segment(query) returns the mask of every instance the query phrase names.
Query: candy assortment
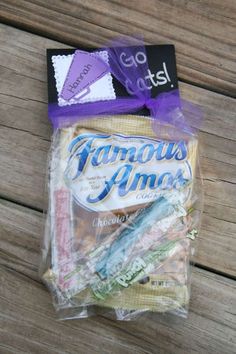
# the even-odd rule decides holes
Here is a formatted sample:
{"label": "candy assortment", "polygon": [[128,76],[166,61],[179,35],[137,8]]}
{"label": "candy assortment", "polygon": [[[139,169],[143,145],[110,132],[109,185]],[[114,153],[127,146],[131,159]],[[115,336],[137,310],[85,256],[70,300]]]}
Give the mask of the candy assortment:
{"label": "candy assortment", "polygon": [[82,120],[72,125],[55,130],[53,138],[49,170],[49,204],[43,249],[43,259],[42,276],[53,294],[54,304],[61,318],[85,317],[99,306],[107,311],[114,309],[117,319],[129,320],[146,311],[163,312],[170,311],[186,317],[190,293],[190,258],[194,251],[195,238],[198,232],[201,211],[198,205],[201,199],[197,190],[197,161],[198,140],[195,134],[180,133],[175,139],[169,133],[174,127],[168,126],[165,133],[154,131],[151,118],[138,115],[116,115],[95,117]]}

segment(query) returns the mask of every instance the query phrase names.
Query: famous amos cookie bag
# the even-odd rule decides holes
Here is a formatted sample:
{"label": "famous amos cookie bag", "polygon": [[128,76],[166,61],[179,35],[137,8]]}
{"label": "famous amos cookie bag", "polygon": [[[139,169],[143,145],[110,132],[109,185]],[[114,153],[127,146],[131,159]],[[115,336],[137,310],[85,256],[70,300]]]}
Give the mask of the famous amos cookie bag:
{"label": "famous amos cookie bag", "polygon": [[[171,312],[183,316],[187,315],[190,292],[190,260],[194,253],[196,238],[199,231],[202,203],[202,189],[199,174],[197,129],[199,125],[200,114],[197,108],[181,100],[177,89],[169,86],[154,96],[149,87],[155,84],[149,65],[147,47],[138,45],[114,47],[93,52],[77,50],[70,54],[48,55],[54,69],[48,74],[51,81],[53,71],[57,95],[57,102],[49,103],[49,115],[54,127],[54,131],[49,162],[49,202],[42,253],[41,275],[53,295],[54,304],[60,318],[82,318],[98,311],[114,311],[118,320],[129,320],[146,311],[159,312]],[[172,81],[165,61],[161,69],[155,76],[161,85]],[[121,88],[117,88],[118,81],[126,90],[125,97]]]}

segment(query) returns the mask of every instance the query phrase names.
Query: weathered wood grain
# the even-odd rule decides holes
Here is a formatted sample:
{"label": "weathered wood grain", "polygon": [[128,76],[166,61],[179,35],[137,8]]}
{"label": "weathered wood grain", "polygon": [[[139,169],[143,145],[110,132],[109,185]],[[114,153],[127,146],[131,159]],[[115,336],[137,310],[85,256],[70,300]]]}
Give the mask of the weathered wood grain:
{"label": "weathered wood grain", "polygon": [[115,36],[122,34],[142,34],[146,43],[172,43],[176,44],[179,77],[185,81],[190,82],[225,93],[232,96],[236,96],[236,66],[235,59],[236,49],[235,45],[236,31],[235,22],[236,2],[231,0],[209,0],[205,1],[183,0],[150,0],[145,2],[141,0],[120,0],[116,1],[104,0],[92,0],[88,1],[78,0],[69,1],[57,0],[10,0],[6,1],[0,0],[0,19],[5,22],[75,46],[80,44],[96,46],[102,45]]}
{"label": "weathered wood grain", "polygon": [[40,256],[40,249],[43,239],[44,221],[44,217],[42,213],[31,209],[16,205],[16,204],[0,199],[0,264],[12,269],[29,277],[37,281],[41,281],[38,275]]}
{"label": "weathered wood grain", "polygon": [[[149,314],[137,322],[123,323],[111,321],[109,316],[101,316],[79,321],[60,322],[56,320],[50,297],[38,276],[41,237],[43,226],[43,213],[9,202],[1,197],[41,210],[44,204],[44,188],[47,152],[49,147],[51,131],[46,116],[47,105],[45,49],[49,47],[65,47],[61,44],[5,26],[0,27],[0,172],[0,354],[21,353],[89,354],[95,353],[160,354],[207,353],[232,354],[236,352],[235,332],[236,328],[236,286],[233,280],[199,269],[194,269],[192,280],[192,296],[189,319],[185,320],[168,315]],[[235,40],[235,2],[227,0],[223,3],[218,0],[197,1],[151,0],[145,3],[141,0],[97,1],[83,2],[79,0],[68,1],[18,0],[0,1],[0,17],[3,21],[73,44],[97,45],[119,33],[143,32],[146,42],[175,42],[177,46],[177,57],[180,76],[183,80],[226,93],[230,96],[236,96],[235,66],[233,48]],[[236,276],[236,202],[235,198],[236,164],[236,149],[235,100],[188,84],[181,84],[182,96],[205,107],[206,115],[200,138],[203,146],[201,153],[206,195],[205,209],[196,262],[201,265],[232,276]]]}
{"label": "weathered wood grain", "polygon": [[[47,118],[47,99],[45,51],[46,47],[56,47],[62,45],[50,40],[5,26],[1,24],[0,29],[1,38],[0,45],[1,72],[0,103],[0,165],[0,196],[39,209],[46,207],[44,190],[47,155],[51,131]],[[184,97],[196,103],[200,103],[205,111],[205,119],[202,129],[201,137],[202,145],[202,166],[206,193],[202,232],[199,238],[199,247],[196,262],[203,265],[231,275],[236,275],[236,261],[235,257],[236,245],[236,201],[235,196],[236,166],[236,149],[235,100],[206,90],[182,83],[181,88]]]}
{"label": "weathered wood grain", "polygon": [[0,333],[0,353],[5,354],[10,351],[16,354],[22,353],[39,354],[44,353],[67,354],[96,354],[122,354],[177,354],[188,353],[231,354],[235,353],[236,346],[234,333],[235,329],[235,321],[232,309],[235,304],[235,289],[232,282],[218,276],[214,279],[210,273],[197,270],[193,278],[193,291],[194,295],[188,320],[174,318],[170,316],[159,316],[155,314],[150,314],[143,319],[133,323],[118,323],[101,316],[79,321],[70,321],[66,323],[56,321],[50,298],[43,286],[22,275],[3,267],[0,271],[1,283],[5,285],[0,290],[2,309],[0,317],[1,326]]}
{"label": "weathered wood grain", "polygon": [[161,354],[196,353],[233,354],[236,349],[235,331],[236,327],[236,319],[235,315],[236,299],[235,282],[231,280],[198,269],[194,269],[192,280],[192,297],[189,316],[187,320],[168,315],[162,316],[155,314],[150,314],[136,322],[123,323],[111,321],[108,317],[96,317],[80,321],[68,321],[64,323],[56,321],[55,314],[51,304],[51,299],[45,288],[40,282],[37,272],[39,263],[40,239],[42,220],[42,214],[27,208],[2,200],[0,204],[0,235],[1,239],[0,248],[0,279],[1,283],[0,292],[1,309],[0,314],[0,353],[25,353],[35,354],[39,353],[98,354],[113,353],[142,354],[146,353]]}

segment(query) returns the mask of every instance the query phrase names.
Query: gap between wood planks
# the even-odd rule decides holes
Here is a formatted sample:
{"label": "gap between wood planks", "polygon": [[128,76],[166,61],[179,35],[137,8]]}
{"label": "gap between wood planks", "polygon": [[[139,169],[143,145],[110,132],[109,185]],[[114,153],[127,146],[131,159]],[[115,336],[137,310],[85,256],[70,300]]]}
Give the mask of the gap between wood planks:
{"label": "gap between wood planks", "polygon": [[[73,338],[73,344],[83,345],[83,335],[87,331],[86,339],[94,335],[95,346],[85,352],[91,353],[100,352],[95,350],[101,336],[112,340],[114,353],[121,353],[117,339],[126,345],[134,341],[141,349],[137,351],[137,346],[128,349],[127,353],[161,353],[160,346],[163,347],[163,353],[199,353],[204,349],[206,353],[234,353],[235,343],[234,337],[235,323],[234,318],[235,290],[235,281],[197,268],[193,268],[192,279],[192,291],[194,295],[191,299],[189,316],[187,320],[171,316],[159,316],[150,313],[145,317],[145,321],[124,323],[118,322],[110,322],[108,318],[99,317],[81,321],[59,322],[55,321],[55,316],[48,292],[39,279],[38,272],[41,226],[43,219],[40,213],[0,200],[0,207],[2,211],[0,215],[0,223],[3,229],[0,280],[4,286],[0,288],[0,295],[2,306],[1,317],[3,325],[0,331],[0,343],[2,338],[5,345],[21,348],[24,353],[30,346],[28,338],[34,341],[34,346],[47,344],[55,349],[52,353],[63,351],[77,354],[79,349],[68,346]],[[17,338],[23,338],[24,348],[18,342]],[[58,344],[58,340],[65,341],[69,335],[69,342]],[[6,333],[10,334],[11,341],[6,337]],[[111,353],[109,350],[103,353]],[[30,333],[30,337],[26,334]]]}
{"label": "gap between wood planks", "polygon": [[[34,35],[38,35],[47,39],[54,40],[59,42],[63,44],[67,44],[68,46],[77,47],[77,45],[73,42],[68,41],[64,41],[62,42],[60,37],[54,36],[40,30],[34,29],[32,29],[32,27],[18,23],[18,22],[11,21],[2,18],[0,22],[1,23],[6,25],[29,33]],[[222,92],[222,90],[218,90],[215,88],[211,86],[206,84],[202,84],[185,79],[180,76],[179,78],[178,76],[178,81],[181,82],[188,84],[211,91],[218,94],[222,94],[227,97],[235,98],[236,94],[232,93],[232,95],[229,91],[225,92]],[[94,48],[96,48],[95,45]]]}
{"label": "gap between wood planks", "polygon": [[[233,184],[235,174],[233,169],[235,165],[228,164],[231,160],[231,154],[234,154],[233,146],[231,143],[227,145],[227,142],[234,141],[233,111],[233,103],[236,101],[231,98],[227,98],[222,95],[215,95],[209,91],[198,89],[193,89],[195,85],[180,84],[180,89],[184,89],[184,93],[188,98],[193,99],[193,102],[200,100],[204,106],[205,104],[208,122],[204,128],[205,130],[203,131],[204,139],[208,144],[209,150],[205,155],[204,165],[206,165],[206,173],[205,180],[211,183],[207,183],[208,187],[213,188],[212,194],[208,194],[208,201],[212,210],[212,202],[216,203],[219,202],[222,207],[226,206],[224,212],[223,216],[220,210],[217,209],[216,213],[209,212],[209,216],[217,219],[219,216],[219,221],[223,220],[231,222],[231,225],[234,225],[233,213],[228,209],[235,206],[231,198],[233,190],[229,187],[228,183]],[[47,43],[47,40],[42,37],[35,36],[35,38],[29,34],[26,43],[23,37],[27,35],[27,31],[23,36],[20,31],[12,29],[8,39],[2,48],[4,53],[11,49],[12,60],[8,68],[9,58],[3,61],[7,70],[6,74],[13,75],[13,78],[18,80],[22,75],[22,84],[26,83],[25,89],[27,89],[22,95],[20,91],[15,90],[15,95],[13,95],[6,85],[5,92],[3,88],[4,103],[9,104],[7,99],[5,103],[5,98],[12,97],[19,100],[19,108],[27,108],[26,114],[28,114],[28,118],[31,118],[29,113],[31,109],[37,113],[38,105],[35,103],[42,103],[40,110],[38,114],[44,117],[41,122],[46,122],[46,96],[44,100],[36,100],[35,97],[44,97],[43,92],[46,92],[46,85],[45,80],[42,80],[45,68],[43,68],[43,74],[42,72],[41,63],[39,71],[33,74],[34,71],[31,72],[32,76],[27,75],[30,69],[34,70],[35,64],[40,63],[44,60],[44,53],[41,53],[41,50],[35,49],[39,46],[45,47],[44,42]],[[29,126],[27,120],[21,123],[19,120],[14,121],[8,114],[5,117],[3,114],[3,122],[2,126],[11,129],[12,138],[16,133],[17,137],[19,132],[24,132],[29,134],[35,138],[39,138],[43,143],[42,148],[43,154],[40,155],[40,160],[42,163],[42,158],[45,158],[46,149],[48,148],[48,144],[45,142],[49,142],[50,136],[49,124],[46,124],[42,130],[40,129],[38,134],[36,125],[27,130]],[[32,187],[32,194],[29,194],[29,201],[22,197],[22,195],[18,195],[18,190],[21,185],[17,184],[19,181],[15,183],[13,193],[8,196],[6,187],[8,182],[10,181],[5,177],[6,186],[2,185],[1,191],[2,197],[13,202],[17,201],[21,205],[42,212],[43,204],[41,196],[39,201],[39,196],[42,191],[40,188],[34,188],[33,184],[32,185],[27,185],[27,188],[24,188],[24,193],[30,191],[29,187]],[[218,256],[214,257],[214,261],[209,263],[209,259],[207,252],[211,251],[211,245],[209,241],[205,239],[206,250],[199,259],[201,264],[204,263],[203,268],[206,266],[209,269],[215,269],[213,265],[218,265],[218,266],[214,273],[224,274],[225,266],[222,262],[225,258],[226,252],[232,252],[229,246],[225,247],[223,238],[221,236],[221,243],[217,241],[220,239],[214,239],[218,248],[221,246],[223,247],[223,252],[217,252]],[[229,190],[226,197],[230,197],[230,202],[226,204],[222,194],[220,201],[213,198],[214,194],[220,191],[217,185],[221,183],[227,176],[227,180],[223,188],[227,188]],[[22,162],[25,155],[20,156],[12,155],[9,149],[10,154],[9,156],[13,158],[12,167],[20,168],[19,163]],[[19,48],[21,51],[21,45],[23,51],[18,53],[16,46],[15,54],[11,46],[18,34],[19,40]],[[218,234],[216,226],[212,231],[212,220],[206,224],[208,224],[207,236],[211,236],[214,231]],[[234,272],[233,261],[229,255],[228,260],[230,259],[227,265],[229,270]],[[231,228],[231,234],[228,234],[226,227],[231,227],[225,224],[223,231],[227,233],[227,237],[233,237],[232,231],[233,229]],[[24,61],[31,57],[33,53],[32,59],[29,63],[34,65],[27,67],[26,65],[27,61]],[[217,160],[218,155],[213,154],[211,150],[215,150],[217,148],[217,153],[223,155]],[[41,173],[42,168],[39,172],[41,180],[37,179],[36,185],[44,179]],[[23,164],[23,168],[31,167],[33,161],[30,160],[28,165]],[[3,147],[5,140],[4,135],[8,134],[7,129],[2,131],[5,133],[2,135],[3,141]],[[222,168],[224,170],[227,166],[228,175],[221,172]],[[34,148],[35,139],[33,139],[29,148]],[[18,55],[21,61],[18,70],[17,69]],[[25,134],[20,134],[21,139],[28,139]],[[216,128],[215,128],[214,118],[217,117],[218,122]],[[39,87],[35,91],[31,89],[31,85]],[[31,37],[35,44],[35,48],[31,46]],[[216,169],[215,173],[211,174],[212,166]],[[221,112],[222,103],[225,107],[225,111]],[[28,40],[30,44],[30,47],[25,46]],[[40,61],[35,59],[40,54]],[[230,238],[228,238],[229,244],[233,246],[233,242],[230,243]],[[28,156],[27,152],[24,148],[23,152]],[[217,257],[221,257],[221,263],[219,262]],[[220,150],[217,146],[223,144]],[[25,186],[25,179],[22,179],[22,182]],[[34,159],[39,155],[33,155]],[[36,192],[39,193],[36,200]],[[223,266],[223,272],[221,272],[221,266]],[[40,86],[36,85],[39,80]],[[56,45],[56,42],[49,45]],[[2,175],[3,181],[4,183],[4,175]],[[218,105],[217,101],[222,102]],[[225,165],[223,161],[228,162]],[[7,173],[7,167],[4,171]],[[13,107],[17,107],[13,103]],[[229,217],[228,211],[231,213]],[[21,69],[21,64],[24,67]],[[8,145],[8,140],[5,141]],[[206,259],[208,264],[205,264]],[[20,197],[18,201],[17,196]],[[204,99],[205,95],[207,99]],[[17,118],[18,116],[18,110],[17,112]],[[222,230],[220,227],[220,233]],[[231,276],[230,272],[229,279]],[[17,141],[19,144],[19,139]],[[14,165],[15,162],[17,166]],[[33,183],[36,183],[29,180]]]}
{"label": "gap between wood planks", "polygon": [[[235,302],[234,290],[236,285],[232,280],[228,280],[197,269],[194,270],[193,285],[195,297],[191,299],[189,316],[187,320],[169,315],[158,315],[151,313],[139,320],[124,323],[112,320],[106,316],[93,317],[82,321],[69,321],[65,322],[55,321],[55,316],[47,290],[42,284],[38,284],[10,269],[3,267],[0,274],[2,282],[7,279],[6,286],[0,288],[0,296],[2,300],[2,316],[4,325],[0,331],[0,341],[3,337],[3,343],[11,348],[21,349],[24,353],[30,349],[33,353],[36,345],[42,346],[40,353],[44,352],[46,343],[50,353],[101,353],[101,344],[104,353],[124,354],[137,353],[181,354],[188,353],[234,353],[235,349],[233,306]],[[86,345],[88,340],[91,346]],[[22,338],[22,343],[17,340]],[[19,353],[16,349],[13,353]],[[91,343],[91,334],[93,339]]]}
{"label": "gap between wood planks", "polygon": [[[65,47],[65,45],[6,26],[1,26],[2,31],[6,38],[1,47],[2,51],[3,95],[1,96],[2,106],[1,116],[2,126],[1,132],[2,164],[0,194],[7,199],[17,200],[26,205],[41,210],[45,205],[43,195],[45,180],[46,162],[51,130],[47,119],[46,104],[46,75],[45,54],[44,50],[48,47]],[[199,251],[197,255],[197,262],[203,265],[235,276],[235,262],[234,258],[235,242],[234,234],[235,228],[236,205],[233,199],[234,187],[232,182],[236,181],[235,166],[236,162],[234,132],[236,132],[234,122],[234,99],[185,84],[180,83],[180,89],[184,97],[205,107],[206,117],[200,138],[206,146],[202,160],[206,185],[206,208],[203,218],[204,229],[199,238]],[[20,80],[21,88],[14,83]],[[19,38],[14,47],[15,38]],[[220,182],[224,179],[228,182]]]}
{"label": "gap between wood planks", "polygon": [[[28,274],[26,274],[23,272],[16,270],[10,266],[8,266],[4,264],[3,266],[3,270],[5,269],[10,271],[8,272],[14,274],[15,272],[17,276],[17,278],[19,274],[19,278],[23,279],[23,276],[27,281],[27,278],[34,281],[35,285],[35,289],[36,288],[40,291],[46,291],[45,287],[42,284],[39,280],[32,277]],[[10,202],[15,204],[16,207],[18,205],[26,208],[26,212],[32,210],[36,211],[42,215],[43,210],[39,208],[30,205],[26,205],[25,206],[23,202],[16,201],[13,197],[11,200],[7,198],[2,198],[2,200],[6,200],[6,201],[10,200]],[[232,276],[221,272],[211,268],[196,264],[197,268],[205,270],[209,271],[213,274],[219,275],[223,275],[226,278],[233,279],[234,281],[235,277]],[[132,335],[133,332],[134,334],[135,332],[134,338],[141,339],[143,340],[141,341],[140,339],[140,343],[144,342],[146,344],[145,345],[149,343],[139,335],[138,334],[137,336],[135,331],[132,331],[132,333],[130,333],[128,331],[127,334]],[[202,342],[198,347],[199,351],[200,350],[205,346],[201,346]],[[206,315],[206,318],[208,315],[211,320],[211,314],[209,310],[209,314]],[[125,332],[127,331],[122,329],[122,327],[118,329],[122,332],[123,331]],[[201,326],[201,330],[205,332],[205,328]],[[176,337],[178,337],[180,333],[176,332]],[[43,323],[42,328],[44,328],[44,317],[43,319]],[[223,350],[220,346],[217,350]],[[19,315],[24,316],[21,311]],[[24,325],[23,324],[20,319],[19,323],[22,323],[22,327]],[[21,130],[21,129],[11,127],[11,128]],[[219,315],[218,319],[220,320],[221,317]],[[149,353],[149,351],[145,351],[145,353]],[[119,323],[114,325],[119,326]],[[197,315],[196,317],[196,321],[198,319]],[[215,319],[216,324],[217,323],[217,319]],[[32,325],[31,321],[30,323],[30,327]],[[195,328],[191,327],[191,330]],[[188,338],[191,338],[190,334]],[[33,316],[32,312],[30,315]],[[100,327],[100,322],[99,324],[99,329]],[[204,337],[206,336],[204,332]],[[96,341],[96,337],[94,340]],[[49,141],[46,139],[45,139],[45,140]],[[227,182],[231,183],[228,181],[227,181]],[[11,281],[8,282],[11,283]],[[14,294],[14,292],[11,293]],[[196,309],[193,310],[196,311]],[[108,319],[105,320],[108,321]],[[71,333],[68,334],[71,335]],[[224,339],[227,340],[227,338]],[[193,85],[196,86],[198,85]],[[37,320],[38,322],[38,317]],[[80,331],[81,333],[81,328]],[[206,332],[207,334],[207,329]],[[26,340],[27,342],[27,337]],[[176,343],[175,346],[177,345]]]}
{"label": "gap between wood planks", "polygon": [[[30,27],[26,25],[22,25],[17,22],[11,21],[5,19],[1,19],[0,23],[4,24],[11,27],[21,30],[34,35],[38,35],[45,38],[50,40],[54,40],[62,44],[65,44],[76,48],[77,46],[74,42],[66,41],[62,42],[60,37],[54,36],[42,31],[35,29],[34,30]],[[178,81],[181,82],[192,85],[196,87],[208,90],[218,94],[222,94],[227,97],[234,98],[236,97],[236,94],[232,93],[232,95],[229,91],[225,92],[222,92],[222,90],[218,90],[215,88],[211,86],[202,84],[185,79],[178,76]],[[95,45],[94,48],[96,49]]]}
{"label": "gap between wood planks", "polygon": [[118,35],[124,35],[141,32],[146,43],[166,43],[172,42],[176,43],[177,57],[177,63],[182,81],[188,83],[193,81],[195,86],[205,88],[215,92],[219,92],[233,98],[236,94],[234,74],[236,70],[233,58],[233,49],[235,29],[233,16],[234,6],[230,1],[226,1],[223,7],[216,1],[207,1],[203,3],[182,2],[178,3],[168,0],[164,1],[151,0],[143,6],[143,1],[106,1],[107,0],[85,2],[78,0],[72,4],[58,0],[57,2],[51,1],[45,3],[39,0],[10,0],[6,3],[0,0],[0,16],[2,22],[33,33],[75,46],[82,44],[95,46],[105,42]]}

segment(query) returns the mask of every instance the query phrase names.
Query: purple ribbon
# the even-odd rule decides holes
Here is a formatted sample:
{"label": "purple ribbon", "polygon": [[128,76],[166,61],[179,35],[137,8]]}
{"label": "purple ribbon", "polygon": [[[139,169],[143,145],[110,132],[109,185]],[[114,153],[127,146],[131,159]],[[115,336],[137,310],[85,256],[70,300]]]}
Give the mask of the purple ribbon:
{"label": "purple ribbon", "polygon": [[127,42],[116,42],[119,46],[106,49],[109,55],[109,61],[110,71],[115,78],[123,84],[132,96],[127,97],[88,103],[79,103],[61,107],[56,104],[49,104],[48,110],[48,114],[54,129],[74,124],[79,120],[88,117],[95,117],[101,115],[114,115],[128,113],[133,113],[145,107],[150,111],[150,116],[159,124],[168,124],[188,133],[193,133],[193,126],[198,127],[200,115],[196,108],[188,102],[187,107],[189,121],[187,121],[183,112],[184,101],[180,100],[179,90],[173,90],[169,92],[160,94],[155,98],[151,98],[150,82],[145,77],[147,74],[148,67],[146,51],[144,45],[127,46]]}

